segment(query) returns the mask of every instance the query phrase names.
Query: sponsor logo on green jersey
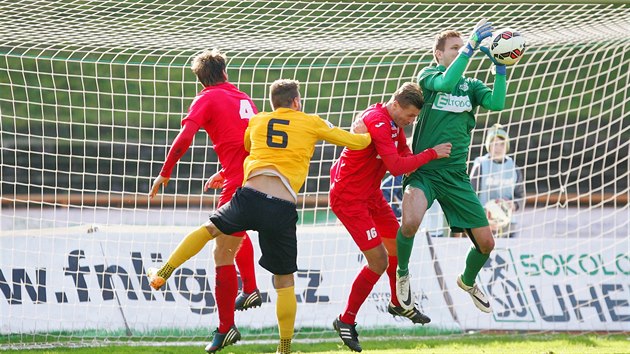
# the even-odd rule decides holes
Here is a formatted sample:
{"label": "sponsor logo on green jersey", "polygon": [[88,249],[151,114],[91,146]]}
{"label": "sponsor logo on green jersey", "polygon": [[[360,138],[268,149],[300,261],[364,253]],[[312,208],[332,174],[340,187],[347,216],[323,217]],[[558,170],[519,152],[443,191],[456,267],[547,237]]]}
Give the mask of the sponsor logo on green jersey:
{"label": "sponsor logo on green jersey", "polygon": [[433,108],[439,110],[453,112],[457,113],[471,111],[472,109],[472,104],[468,96],[455,96],[451,94],[443,93],[438,93],[438,94],[433,104]]}

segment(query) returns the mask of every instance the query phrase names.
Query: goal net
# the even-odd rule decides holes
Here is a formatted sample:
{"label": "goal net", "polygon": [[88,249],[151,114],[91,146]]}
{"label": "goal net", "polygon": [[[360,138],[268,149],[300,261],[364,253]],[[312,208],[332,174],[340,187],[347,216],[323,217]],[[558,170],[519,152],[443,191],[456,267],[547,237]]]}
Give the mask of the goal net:
{"label": "goal net", "polygon": [[[227,53],[229,81],[251,96],[260,111],[270,110],[267,87],[279,77],[300,80],[304,109],[348,130],[354,116],[371,104],[386,101],[403,82],[414,81],[418,71],[432,62],[433,35],[444,29],[456,29],[467,35],[480,18],[488,18],[498,27],[514,27],[528,41],[523,60],[507,69],[507,107],[499,113],[479,109],[468,161],[486,153],[485,140],[496,122],[510,135],[510,155],[523,173],[524,198],[512,221],[511,237],[497,237],[495,250],[477,280],[492,300],[493,314],[478,312],[455,283],[471,241],[451,236],[439,208],[431,208],[416,238],[410,266],[417,304],[433,321],[424,328],[388,314],[389,286],[384,275],[366,301],[357,318],[362,336],[383,335],[457,334],[472,330],[565,331],[627,332],[630,319],[629,193],[630,115],[630,5],[622,3],[581,4],[384,2],[99,0],[0,1],[0,299],[0,333],[9,346],[77,342],[207,340],[218,323],[214,293],[214,266],[210,245],[175,272],[165,291],[152,291],[145,278],[146,268],[162,263],[185,234],[205,221],[217,202],[217,192],[203,192],[203,183],[220,168],[207,135],[201,131],[176,167],[168,187],[155,200],[148,200],[149,187],[158,173],[190,103],[201,88],[190,68],[191,57],[207,48],[219,48]],[[366,260],[328,207],[329,169],[342,149],[319,142],[299,202],[296,338],[339,340],[329,324],[344,309],[351,283]],[[268,272],[257,267],[257,281],[265,302],[262,307],[235,315],[244,340],[276,340],[275,295]],[[480,53],[475,53],[465,73],[492,85],[491,62]],[[259,254],[256,233],[252,233],[257,258]]]}

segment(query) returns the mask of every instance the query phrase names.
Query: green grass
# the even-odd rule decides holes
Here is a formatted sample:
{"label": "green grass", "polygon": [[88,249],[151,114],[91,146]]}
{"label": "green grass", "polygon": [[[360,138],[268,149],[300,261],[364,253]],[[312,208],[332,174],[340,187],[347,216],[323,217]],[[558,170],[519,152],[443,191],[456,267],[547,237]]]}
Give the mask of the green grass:
{"label": "green grass", "polygon": [[[465,353],[504,354],[530,353],[543,354],[586,353],[604,354],[609,353],[630,353],[630,334],[601,335],[587,334],[580,335],[566,334],[554,334],[534,335],[520,334],[514,335],[476,334],[458,336],[401,338],[390,339],[386,338],[378,339],[373,338],[362,341],[364,353],[400,354],[423,353],[437,353],[452,354]],[[9,350],[2,353],[18,352],[23,353],[106,353],[110,354],[119,353],[203,353],[204,343],[194,345],[178,346],[106,346],[79,348],[63,348],[28,350]],[[294,343],[293,348],[294,353],[350,353],[339,341],[323,343]],[[275,344],[239,344],[222,349],[221,354],[270,353],[275,351]]]}

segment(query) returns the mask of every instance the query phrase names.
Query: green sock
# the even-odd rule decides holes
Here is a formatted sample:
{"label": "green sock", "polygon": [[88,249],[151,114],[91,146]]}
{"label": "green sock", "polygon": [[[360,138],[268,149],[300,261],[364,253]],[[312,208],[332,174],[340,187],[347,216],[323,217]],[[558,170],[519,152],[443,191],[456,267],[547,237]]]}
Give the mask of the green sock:
{"label": "green sock", "polygon": [[398,270],[397,268],[398,275],[403,276],[409,274],[408,267],[409,261],[411,254],[413,246],[414,241],[414,237],[409,238],[404,236],[399,228],[396,237],[397,250],[398,260]]}
{"label": "green sock", "polygon": [[468,253],[466,260],[466,266],[462,275],[462,280],[465,285],[471,286],[475,283],[475,279],[477,275],[488,259],[490,254],[483,254],[478,251],[475,247],[471,247]]}

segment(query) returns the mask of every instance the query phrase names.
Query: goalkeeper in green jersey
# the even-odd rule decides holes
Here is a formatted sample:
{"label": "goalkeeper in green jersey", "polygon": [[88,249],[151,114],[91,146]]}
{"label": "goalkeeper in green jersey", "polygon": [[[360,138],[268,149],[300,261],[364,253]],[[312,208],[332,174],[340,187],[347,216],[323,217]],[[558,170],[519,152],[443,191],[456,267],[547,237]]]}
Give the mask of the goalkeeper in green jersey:
{"label": "goalkeeper in green jersey", "polygon": [[472,130],[475,126],[475,109],[479,106],[489,110],[498,111],[504,108],[506,89],[506,67],[497,63],[490,55],[488,48],[480,47],[496,66],[496,75],[492,90],[479,80],[462,76],[471,57],[483,39],[490,36],[493,29],[490,23],[483,20],[478,23],[469,39],[465,43],[459,32],[450,30],[439,33],[435,39],[433,55],[437,65],[427,67],[420,71],[417,80],[422,89],[425,101],[413,134],[412,145],[414,154],[445,142],[452,142],[452,150],[450,157],[431,161],[406,177],[403,184],[405,191],[402,203],[402,222],[397,234],[398,260],[397,279],[397,295],[402,306],[409,309],[415,305],[411,291],[408,265],[415,235],[426,211],[436,199],[439,203],[453,232],[466,232],[473,244],[467,256],[465,269],[457,278],[457,285],[471,295],[474,305],[484,312],[491,312],[491,307],[488,299],[475,283],[475,279],[494,247],[494,241],[484,209],[471,185],[467,171],[467,159]]}

